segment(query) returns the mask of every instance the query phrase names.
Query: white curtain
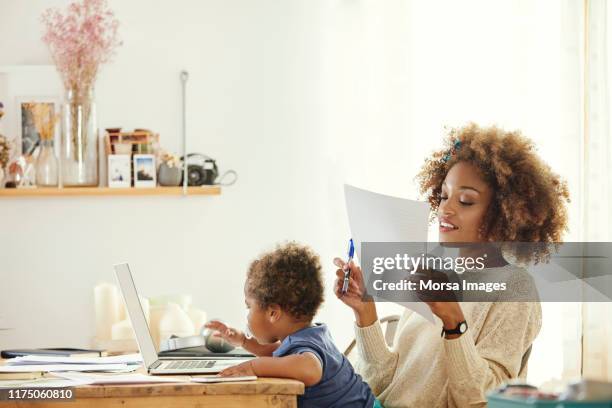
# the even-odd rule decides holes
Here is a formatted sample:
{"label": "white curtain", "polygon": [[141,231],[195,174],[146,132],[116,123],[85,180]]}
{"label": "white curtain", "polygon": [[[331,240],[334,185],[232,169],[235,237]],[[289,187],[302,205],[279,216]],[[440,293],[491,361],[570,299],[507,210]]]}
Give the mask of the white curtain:
{"label": "white curtain", "polygon": [[[584,148],[584,194],[583,213],[584,227],[583,236],[585,241],[598,241],[609,242],[612,237],[610,230],[612,226],[612,143],[610,132],[610,121],[611,107],[609,102],[612,71],[609,62],[609,57],[612,53],[612,41],[608,26],[612,18],[612,10],[608,5],[606,0],[586,0],[586,23],[585,99]],[[603,380],[612,380],[612,307],[610,303],[584,303],[582,312],[583,346],[582,374],[586,377]]]}

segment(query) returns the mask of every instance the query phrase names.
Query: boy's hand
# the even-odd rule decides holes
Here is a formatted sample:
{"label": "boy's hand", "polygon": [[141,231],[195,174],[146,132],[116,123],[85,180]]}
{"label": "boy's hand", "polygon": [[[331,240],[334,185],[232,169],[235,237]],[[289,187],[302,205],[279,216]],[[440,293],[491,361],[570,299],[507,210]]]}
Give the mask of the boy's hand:
{"label": "boy's hand", "polygon": [[245,335],[242,331],[229,327],[225,324],[217,320],[213,320],[207,323],[206,323],[205,327],[216,331],[213,336],[221,337],[229,342],[233,345],[238,347],[243,346],[246,339]]}
{"label": "boy's hand", "polygon": [[253,376],[256,375],[253,369],[252,364],[252,360],[250,360],[245,362],[238,365],[227,368],[223,370],[219,374],[220,376],[227,377]]}

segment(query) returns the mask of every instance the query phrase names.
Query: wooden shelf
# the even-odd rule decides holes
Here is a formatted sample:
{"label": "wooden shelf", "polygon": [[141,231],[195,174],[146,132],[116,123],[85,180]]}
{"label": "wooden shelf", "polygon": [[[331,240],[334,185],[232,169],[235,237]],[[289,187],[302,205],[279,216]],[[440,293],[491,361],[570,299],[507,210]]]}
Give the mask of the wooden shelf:
{"label": "wooden shelf", "polygon": [[[0,198],[5,197],[43,197],[66,196],[179,196],[183,195],[183,187],[130,188],[89,187],[68,187],[66,188],[6,188],[0,189]],[[218,186],[203,186],[199,187],[187,187],[187,195],[221,195],[221,188]]]}

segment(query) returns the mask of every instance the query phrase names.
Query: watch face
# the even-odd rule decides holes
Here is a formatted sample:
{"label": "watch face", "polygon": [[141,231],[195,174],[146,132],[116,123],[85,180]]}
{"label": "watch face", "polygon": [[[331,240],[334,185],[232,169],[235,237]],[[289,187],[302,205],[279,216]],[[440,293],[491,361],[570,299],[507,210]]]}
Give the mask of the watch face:
{"label": "watch face", "polygon": [[467,330],[467,324],[466,322],[462,322],[459,327],[460,333],[465,333]]}

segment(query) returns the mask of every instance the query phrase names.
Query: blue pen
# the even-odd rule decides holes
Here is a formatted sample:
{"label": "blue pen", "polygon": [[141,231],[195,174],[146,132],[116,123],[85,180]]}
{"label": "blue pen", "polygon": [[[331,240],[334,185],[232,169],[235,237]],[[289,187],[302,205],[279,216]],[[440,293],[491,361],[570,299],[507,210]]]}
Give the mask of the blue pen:
{"label": "blue pen", "polygon": [[354,254],[354,244],[352,239],[349,240],[348,254],[348,258],[345,266],[343,283],[341,292],[343,295],[347,293],[349,283],[350,275],[350,269],[349,265],[353,258]]}

